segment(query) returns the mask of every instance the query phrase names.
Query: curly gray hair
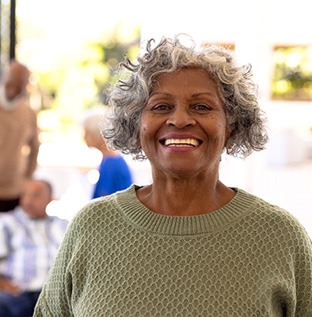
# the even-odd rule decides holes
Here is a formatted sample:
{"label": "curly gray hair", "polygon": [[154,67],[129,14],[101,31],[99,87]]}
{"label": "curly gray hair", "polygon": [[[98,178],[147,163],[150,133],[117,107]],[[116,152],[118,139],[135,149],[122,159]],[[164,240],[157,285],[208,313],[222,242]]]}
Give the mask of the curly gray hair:
{"label": "curly gray hair", "polygon": [[220,97],[223,102],[229,128],[231,132],[225,146],[226,153],[235,156],[247,157],[253,150],[258,151],[263,149],[268,140],[267,133],[265,127],[266,118],[258,103],[255,84],[252,80],[251,65],[237,66],[231,51],[221,46],[212,44],[197,49],[194,41],[189,37],[192,45],[182,45],[181,34],[171,39],[163,37],[158,44],[153,47],[154,39],[148,40],[145,54],[137,58],[137,64],[132,63],[128,58],[120,64],[126,75],[110,92],[109,103],[113,112],[108,121],[109,126],[102,131],[104,137],[107,141],[109,146],[126,154],[131,154],[138,159],[146,158],[140,145],[139,134],[141,113],[143,108],[148,100],[155,81],[160,74],[173,72],[178,69],[185,68],[200,68],[205,70],[217,84]]}

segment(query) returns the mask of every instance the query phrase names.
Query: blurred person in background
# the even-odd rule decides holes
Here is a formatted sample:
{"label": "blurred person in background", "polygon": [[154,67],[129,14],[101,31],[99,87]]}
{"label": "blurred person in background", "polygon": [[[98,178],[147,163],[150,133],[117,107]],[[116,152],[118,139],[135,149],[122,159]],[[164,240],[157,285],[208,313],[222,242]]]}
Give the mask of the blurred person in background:
{"label": "blurred person in background", "polygon": [[95,107],[85,111],[82,118],[82,125],[84,132],[84,138],[88,147],[98,149],[102,155],[102,159],[98,168],[99,178],[95,185],[91,198],[95,198],[108,195],[127,188],[132,184],[132,173],[126,161],[119,153],[108,148],[101,134],[101,127],[104,121],[103,121],[108,111],[107,106]]}
{"label": "blurred person in background", "polygon": [[46,212],[47,205],[52,201],[52,188],[50,183],[44,180],[40,180],[32,179],[27,181],[20,200],[20,206],[11,211],[0,214],[0,317],[26,317],[31,316],[42,286],[46,279],[47,275],[60,244],[63,238],[68,222],[55,216],[49,216]]}
{"label": "blurred person in background", "polygon": [[37,159],[39,147],[37,120],[36,114],[29,104],[29,98],[27,92],[27,87],[30,77],[30,71],[26,66],[16,61],[12,61],[7,70],[3,75],[0,90],[0,186],[0,212],[12,210],[18,205],[20,196],[25,180],[31,178],[37,166]]}

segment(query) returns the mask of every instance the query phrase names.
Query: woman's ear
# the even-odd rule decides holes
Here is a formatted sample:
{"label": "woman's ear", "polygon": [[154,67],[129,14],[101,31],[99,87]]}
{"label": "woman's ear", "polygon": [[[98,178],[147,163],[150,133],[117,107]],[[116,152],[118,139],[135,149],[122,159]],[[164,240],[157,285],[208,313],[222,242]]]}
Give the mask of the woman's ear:
{"label": "woman's ear", "polygon": [[228,139],[232,136],[233,132],[233,128],[228,124],[226,128],[226,142],[224,143],[227,143]]}
{"label": "woman's ear", "polygon": [[231,125],[227,125],[226,132],[226,136],[224,144],[224,150],[227,151],[227,148],[228,142],[233,136],[235,132],[234,133],[234,129]]}
{"label": "woman's ear", "polygon": [[141,144],[140,135],[138,132],[137,141],[137,148],[140,149],[142,148]]}

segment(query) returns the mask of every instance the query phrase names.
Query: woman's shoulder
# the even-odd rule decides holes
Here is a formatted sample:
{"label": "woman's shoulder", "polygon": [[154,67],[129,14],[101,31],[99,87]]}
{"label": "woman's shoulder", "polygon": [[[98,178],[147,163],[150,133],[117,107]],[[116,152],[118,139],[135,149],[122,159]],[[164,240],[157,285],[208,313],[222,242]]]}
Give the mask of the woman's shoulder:
{"label": "woman's shoulder", "polygon": [[248,200],[250,203],[249,208],[252,221],[258,220],[268,228],[272,228],[277,231],[286,232],[292,236],[298,236],[306,238],[304,239],[309,239],[306,229],[296,216],[290,211],[278,205],[268,201],[261,197],[254,194],[249,193],[241,189],[238,189],[239,196],[244,200]]}
{"label": "woman's shoulder", "polygon": [[120,200],[125,200],[129,199],[133,196],[135,196],[135,186],[133,183],[130,187],[124,190],[121,190],[109,195],[93,199],[84,206],[73,218],[72,222],[81,222],[89,221],[91,222],[100,220],[108,217],[117,210],[119,209]]}

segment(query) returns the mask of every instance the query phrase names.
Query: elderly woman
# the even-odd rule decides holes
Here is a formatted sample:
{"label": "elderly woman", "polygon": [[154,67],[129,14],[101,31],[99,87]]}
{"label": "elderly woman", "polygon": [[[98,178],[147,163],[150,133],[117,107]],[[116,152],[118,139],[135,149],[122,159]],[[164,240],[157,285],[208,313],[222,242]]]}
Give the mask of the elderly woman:
{"label": "elderly woman", "polygon": [[164,38],[156,46],[149,40],[146,53],[138,58],[137,65],[127,61],[123,64],[128,72],[111,93],[110,104],[113,110],[110,120],[111,126],[103,131],[104,135],[111,147],[140,158],[147,157],[151,162],[153,183],[143,187],[132,185],[129,189],[91,202],[72,221],[49,278],[41,294],[34,316],[79,316],[159,316],[163,317],[192,316],[287,316],[312,317],[312,254],[311,241],[304,229],[288,212],[240,189],[227,187],[218,179],[221,154],[246,156],[254,150],[262,150],[267,140],[262,113],[259,108],[249,66],[238,67],[229,51],[217,46],[210,46],[198,49],[193,45],[183,45],[180,36],[172,39]]}

